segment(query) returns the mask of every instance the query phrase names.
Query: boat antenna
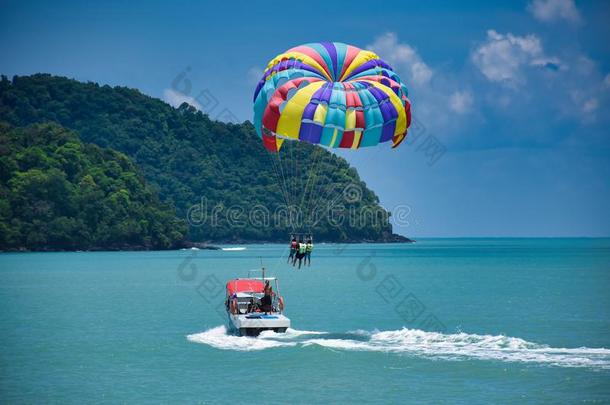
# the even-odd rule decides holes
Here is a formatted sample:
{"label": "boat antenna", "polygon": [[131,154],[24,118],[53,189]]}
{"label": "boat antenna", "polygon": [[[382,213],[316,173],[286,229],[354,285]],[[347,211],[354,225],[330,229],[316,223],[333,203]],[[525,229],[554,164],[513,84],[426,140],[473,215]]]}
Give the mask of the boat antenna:
{"label": "boat antenna", "polygon": [[265,268],[263,264],[262,257],[263,256],[259,256],[260,262],[261,264],[262,274],[263,282],[265,279]]}

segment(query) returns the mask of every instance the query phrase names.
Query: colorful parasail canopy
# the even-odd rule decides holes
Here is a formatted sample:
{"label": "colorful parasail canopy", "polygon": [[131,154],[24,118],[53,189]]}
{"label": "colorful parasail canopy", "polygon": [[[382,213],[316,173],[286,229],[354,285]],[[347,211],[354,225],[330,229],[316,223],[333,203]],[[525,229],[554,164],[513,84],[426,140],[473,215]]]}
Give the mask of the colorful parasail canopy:
{"label": "colorful parasail canopy", "polygon": [[270,61],[255,91],[254,98],[254,125],[266,148],[274,152],[279,151],[284,140],[298,140],[334,148],[357,148],[374,145],[392,140],[392,148],[397,146],[405,139],[411,120],[410,104],[407,88],[390,66],[372,52],[341,43],[323,42],[298,46],[279,55]]}

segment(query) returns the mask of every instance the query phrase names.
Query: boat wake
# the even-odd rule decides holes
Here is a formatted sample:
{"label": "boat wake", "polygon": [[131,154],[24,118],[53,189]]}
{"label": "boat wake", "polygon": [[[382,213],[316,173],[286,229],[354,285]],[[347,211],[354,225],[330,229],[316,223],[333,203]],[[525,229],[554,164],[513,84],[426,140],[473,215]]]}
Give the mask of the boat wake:
{"label": "boat wake", "polygon": [[188,335],[187,339],[192,342],[206,344],[215,348],[224,350],[253,351],[266,349],[285,346],[296,346],[297,342],[284,342],[274,339],[264,339],[261,334],[258,338],[232,335],[227,330],[225,326],[217,326],[201,333]]}
{"label": "boat wake", "polygon": [[458,361],[473,359],[514,362],[538,363],[562,367],[586,367],[602,369],[610,369],[610,349],[600,348],[555,348],[513,337],[498,335],[482,335],[462,333],[446,334],[405,328],[392,331],[352,331],[344,333],[333,333],[314,331],[302,331],[289,328],[286,333],[263,332],[259,337],[242,337],[229,334],[224,326],[219,326],[203,332],[186,336],[189,341],[208,345],[217,349],[244,351],[252,351],[286,347],[303,347],[317,346],[336,350],[351,351],[368,351],[405,354],[415,356]]}

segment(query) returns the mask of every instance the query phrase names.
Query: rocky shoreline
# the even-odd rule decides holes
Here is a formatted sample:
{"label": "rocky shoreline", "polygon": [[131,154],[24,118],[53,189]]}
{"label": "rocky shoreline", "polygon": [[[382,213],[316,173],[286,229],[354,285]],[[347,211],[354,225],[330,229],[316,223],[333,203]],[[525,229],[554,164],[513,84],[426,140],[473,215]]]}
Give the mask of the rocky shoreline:
{"label": "rocky shoreline", "polygon": [[[252,240],[234,239],[232,240],[225,240],[201,242],[195,242],[187,241],[177,246],[162,250],[170,250],[189,249],[193,248],[201,250],[222,250],[218,245],[232,245],[239,244],[243,245],[258,244],[270,244],[287,243],[287,240]],[[90,252],[113,251],[152,251],[161,249],[153,249],[149,247],[136,245],[129,245],[127,246],[118,246],[96,247],[85,249],[72,249],[45,247],[38,249],[27,249],[23,247],[10,249],[0,249],[0,252]],[[353,244],[364,243],[413,243],[417,241],[400,235],[393,234],[392,237],[386,238],[382,240],[349,240],[337,241],[315,240],[316,243]]]}

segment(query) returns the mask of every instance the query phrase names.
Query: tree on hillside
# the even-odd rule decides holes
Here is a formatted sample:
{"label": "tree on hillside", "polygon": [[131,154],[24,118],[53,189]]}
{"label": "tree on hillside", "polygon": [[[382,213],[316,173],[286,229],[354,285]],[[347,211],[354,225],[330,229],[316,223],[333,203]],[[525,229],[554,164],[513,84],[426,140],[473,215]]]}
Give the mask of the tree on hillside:
{"label": "tree on hillside", "polygon": [[178,246],[184,239],[186,228],[184,221],[176,219],[173,207],[159,201],[156,191],[146,183],[136,167],[126,155],[95,145],[83,143],[77,134],[56,124],[37,124],[21,128],[11,128],[7,123],[0,123],[0,248],[55,249],[124,248],[146,248],[165,249]]}

